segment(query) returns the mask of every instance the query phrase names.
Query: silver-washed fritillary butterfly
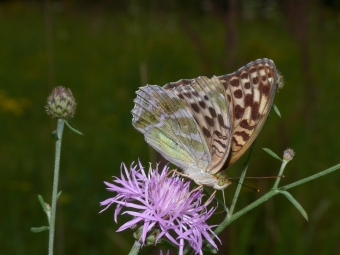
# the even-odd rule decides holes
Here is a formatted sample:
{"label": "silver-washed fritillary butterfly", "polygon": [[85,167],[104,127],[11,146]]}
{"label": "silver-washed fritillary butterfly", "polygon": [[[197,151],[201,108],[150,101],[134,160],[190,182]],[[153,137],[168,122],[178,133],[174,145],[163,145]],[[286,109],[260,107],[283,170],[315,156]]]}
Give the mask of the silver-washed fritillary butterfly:
{"label": "silver-washed fritillary butterfly", "polygon": [[278,72],[273,61],[269,59],[263,58],[251,62],[233,73],[216,77],[208,78],[203,76],[193,79],[184,79],[166,84],[164,87],[149,85],[142,87],[136,92],[137,96],[134,101],[135,105],[132,111],[133,116],[132,125],[145,136],[145,140],[149,144],[165,158],[172,163],[182,169],[185,175],[193,180],[199,185],[206,185],[220,190],[226,188],[230,183],[227,176],[220,171],[231,166],[242,156],[252,143],[260,131],[270,111],[277,88],[279,77]]}

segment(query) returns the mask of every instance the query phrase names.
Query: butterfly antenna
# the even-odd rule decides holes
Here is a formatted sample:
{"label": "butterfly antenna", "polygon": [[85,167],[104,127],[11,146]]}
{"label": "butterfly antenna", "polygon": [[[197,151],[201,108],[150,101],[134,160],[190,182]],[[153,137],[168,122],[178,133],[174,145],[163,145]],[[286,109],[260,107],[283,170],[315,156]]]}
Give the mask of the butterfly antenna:
{"label": "butterfly antenna", "polygon": [[286,177],[283,175],[279,175],[281,176],[273,176],[257,177],[229,177],[230,180],[235,179],[246,179],[244,178],[251,179],[275,179],[279,178],[282,179]]}
{"label": "butterfly antenna", "polygon": [[259,193],[260,191],[260,189],[253,188],[246,185],[238,182],[238,181],[231,179],[229,179],[229,180],[241,185],[255,191],[255,192]]}

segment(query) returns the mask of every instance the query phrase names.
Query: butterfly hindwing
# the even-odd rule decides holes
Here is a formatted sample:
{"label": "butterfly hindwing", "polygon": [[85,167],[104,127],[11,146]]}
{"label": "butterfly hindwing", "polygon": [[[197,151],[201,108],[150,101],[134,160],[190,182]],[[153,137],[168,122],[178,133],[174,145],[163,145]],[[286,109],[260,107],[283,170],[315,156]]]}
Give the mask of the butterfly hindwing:
{"label": "butterfly hindwing", "polygon": [[190,112],[186,108],[182,101],[173,93],[155,85],[149,85],[138,89],[135,101],[135,106],[132,111],[133,117],[133,126],[142,133],[144,134],[146,142],[154,148],[168,160],[179,167],[185,169],[193,165],[204,168],[210,163],[211,159],[208,148],[202,133]]}

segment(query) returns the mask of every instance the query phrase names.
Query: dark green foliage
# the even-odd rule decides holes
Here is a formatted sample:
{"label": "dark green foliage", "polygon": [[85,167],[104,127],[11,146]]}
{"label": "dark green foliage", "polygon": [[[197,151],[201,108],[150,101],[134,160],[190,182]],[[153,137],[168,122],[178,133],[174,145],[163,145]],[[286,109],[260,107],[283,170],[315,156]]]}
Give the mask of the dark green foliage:
{"label": "dark green foliage", "polygon": [[[140,158],[147,168],[151,152],[141,136],[131,125],[134,92],[146,82],[160,85],[183,78],[192,78],[202,75],[211,76],[229,73],[257,58],[267,57],[273,59],[284,77],[285,87],[276,95],[275,104],[280,110],[282,119],[272,112],[257,140],[248,171],[248,176],[266,176],[278,174],[280,163],[261,150],[261,146],[282,153],[288,146],[296,152],[294,160],[287,166],[282,186],[327,168],[340,162],[340,113],[339,100],[340,96],[339,55],[340,28],[337,14],[328,9],[312,9],[308,34],[309,70],[304,70],[303,59],[297,36],[288,28],[287,17],[277,8],[272,9],[269,16],[257,15],[256,7],[239,6],[240,14],[235,25],[237,33],[234,62],[227,68],[226,25],[212,12],[193,9],[195,16],[181,11],[159,12],[153,7],[143,9],[130,4],[127,9],[122,3],[119,10],[90,7],[79,10],[73,5],[53,6],[53,40],[55,71],[55,84],[70,88],[78,104],[75,117],[68,122],[85,134],[83,138],[65,128],[61,160],[61,178],[59,188],[63,192],[58,202],[56,232],[56,254],[127,254],[133,243],[130,231],[115,233],[118,226],[113,220],[113,207],[99,215],[99,202],[111,196],[105,189],[103,181],[111,181],[113,176],[119,174],[121,161],[129,165]],[[47,231],[37,234],[30,233],[30,228],[46,225],[46,218],[37,199],[38,194],[43,195],[45,201],[50,201],[54,158],[54,141],[50,135],[57,123],[45,113],[46,99],[53,88],[48,86],[43,8],[38,3],[30,5],[15,2],[0,4],[0,32],[1,36],[0,59],[0,167],[1,171],[0,190],[1,219],[0,224],[0,254],[47,254]],[[230,225],[220,236],[222,241],[221,254],[288,254],[334,254],[339,250],[340,218],[339,172],[291,190],[292,194],[308,213],[310,221],[306,221],[284,196],[277,196]],[[240,195],[236,210],[246,206],[261,195],[244,189]],[[246,180],[245,184],[262,189],[262,193],[272,186],[272,180]],[[244,157],[227,172],[231,176],[239,176]],[[235,189],[234,185],[226,190],[228,205]],[[144,248],[141,254],[152,254],[152,248]],[[225,214],[216,214],[214,221],[219,222]],[[118,223],[122,224],[127,216],[121,216]],[[140,75],[144,65],[147,75]]]}

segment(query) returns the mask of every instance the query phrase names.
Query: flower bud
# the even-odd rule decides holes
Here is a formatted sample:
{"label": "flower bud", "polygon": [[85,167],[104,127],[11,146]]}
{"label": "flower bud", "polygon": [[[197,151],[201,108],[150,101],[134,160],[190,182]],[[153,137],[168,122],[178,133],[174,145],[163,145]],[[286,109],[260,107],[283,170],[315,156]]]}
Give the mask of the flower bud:
{"label": "flower bud", "polygon": [[61,86],[59,86],[54,89],[49,97],[48,96],[46,110],[48,114],[55,118],[61,118],[65,119],[73,116],[75,112],[76,107],[76,103],[74,98],[70,89],[65,88]]}
{"label": "flower bud", "polygon": [[295,154],[293,150],[288,148],[288,149],[285,150],[283,155],[283,159],[288,162],[288,161],[292,160]]}
{"label": "flower bud", "polygon": [[279,72],[278,74],[277,81],[278,89],[282,89],[284,85],[284,82],[283,77]]}

